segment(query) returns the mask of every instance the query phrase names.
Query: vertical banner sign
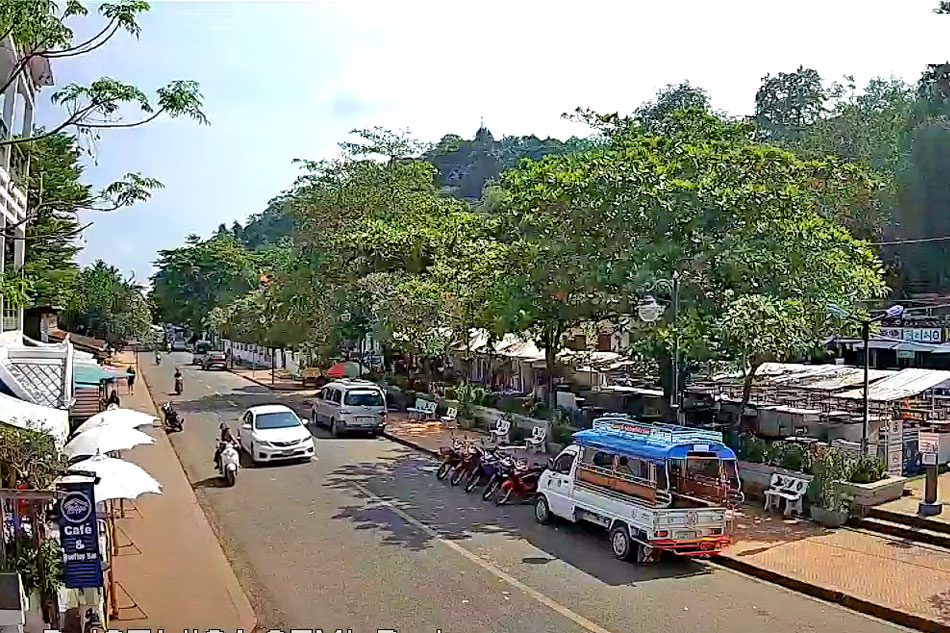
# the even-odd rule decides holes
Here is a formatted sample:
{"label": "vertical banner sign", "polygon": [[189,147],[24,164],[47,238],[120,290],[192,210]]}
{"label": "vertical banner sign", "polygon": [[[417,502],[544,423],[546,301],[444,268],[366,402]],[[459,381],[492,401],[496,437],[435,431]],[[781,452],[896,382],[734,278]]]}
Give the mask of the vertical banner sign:
{"label": "vertical banner sign", "polygon": [[60,503],[60,538],[64,554],[64,576],[66,588],[84,588],[101,587],[103,582],[94,494],[94,486],[92,482],[70,482],[58,484],[58,489],[64,493]]}
{"label": "vertical banner sign", "polygon": [[889,475],[897,477],[901,476],[903,472],[903,420],[898,417],[892,419],[888,422],[886,443],[887,455],[887,471]]}

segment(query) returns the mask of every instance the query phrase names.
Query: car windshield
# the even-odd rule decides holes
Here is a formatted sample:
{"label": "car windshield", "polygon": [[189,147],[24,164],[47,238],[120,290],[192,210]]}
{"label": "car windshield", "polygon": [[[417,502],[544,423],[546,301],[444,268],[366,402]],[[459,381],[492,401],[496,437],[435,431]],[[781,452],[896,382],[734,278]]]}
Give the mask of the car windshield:
{"label": "car windshield", "polygon": [[301,425],[295,414],[289,411],[278,412],[266,413],[257,415],[255,424],[257,429],[271,429],[295,427]]}
{"label": "car windshield", "polygon": [[382,395],[379,391],[373,390],[356,390],[347,392],[345,396],[345,404],[359,406],[384,406],[384,400]]}

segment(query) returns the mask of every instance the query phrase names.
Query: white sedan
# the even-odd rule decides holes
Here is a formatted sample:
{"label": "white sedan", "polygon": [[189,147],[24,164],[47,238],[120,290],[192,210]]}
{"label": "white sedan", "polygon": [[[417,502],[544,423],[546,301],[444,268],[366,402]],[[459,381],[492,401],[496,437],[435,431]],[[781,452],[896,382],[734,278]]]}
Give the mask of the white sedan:
{"label": "white sedan", "polygon": [[280,460],[299,459],[308,460],[314,456],[314,446],[313,437],[294,411],[283,405],[257,405],[248,409],[243,416],[238,438],[241,448],[249,454],[254,463]]}

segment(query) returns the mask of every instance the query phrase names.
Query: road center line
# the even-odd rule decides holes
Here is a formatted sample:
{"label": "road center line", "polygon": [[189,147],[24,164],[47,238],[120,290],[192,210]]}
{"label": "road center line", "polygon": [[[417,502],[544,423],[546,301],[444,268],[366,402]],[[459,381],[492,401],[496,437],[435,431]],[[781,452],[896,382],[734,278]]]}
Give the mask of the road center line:
{"label": "road center line", "polygon": [[524,592],[537,601],[570,620],[592,633],[613,633],[599,625],[513,577],[490,562],[464,548],[454,541],[443,538],[436,530],[421,522],[386,500],[376,495],[360,484],[351,481],[352,486],[377,503],[386,507],[407,522],[423,531],[444,545],[508,584]]}

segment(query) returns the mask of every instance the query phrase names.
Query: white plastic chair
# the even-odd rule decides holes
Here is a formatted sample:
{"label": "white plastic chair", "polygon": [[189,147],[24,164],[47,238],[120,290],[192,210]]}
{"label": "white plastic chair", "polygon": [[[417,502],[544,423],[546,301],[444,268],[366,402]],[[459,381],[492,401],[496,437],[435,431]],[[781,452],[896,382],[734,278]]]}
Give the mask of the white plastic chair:
{"label": "white plastic chair", "polygon": [[440,417],[441,421],[446,428],[454,428],[458,425],[456,424],[457,418],[457,408],[451,407],[447,409],[446,415]]}
{"label": "white plastic chair", "polygon": [[545,426],[536,426],[532,428],[531,436],[525,439],[526,448],[532,449],[536,452],[541,453],[545,452],[545,442],[547,427]]}
{"label": "white plastic chair", "polygon": [[508,443],[511,424],[510,420],[503,418],[499,418],[496,422],[495,428],[490,430],[491,440],[497,444],[504,443]]}

